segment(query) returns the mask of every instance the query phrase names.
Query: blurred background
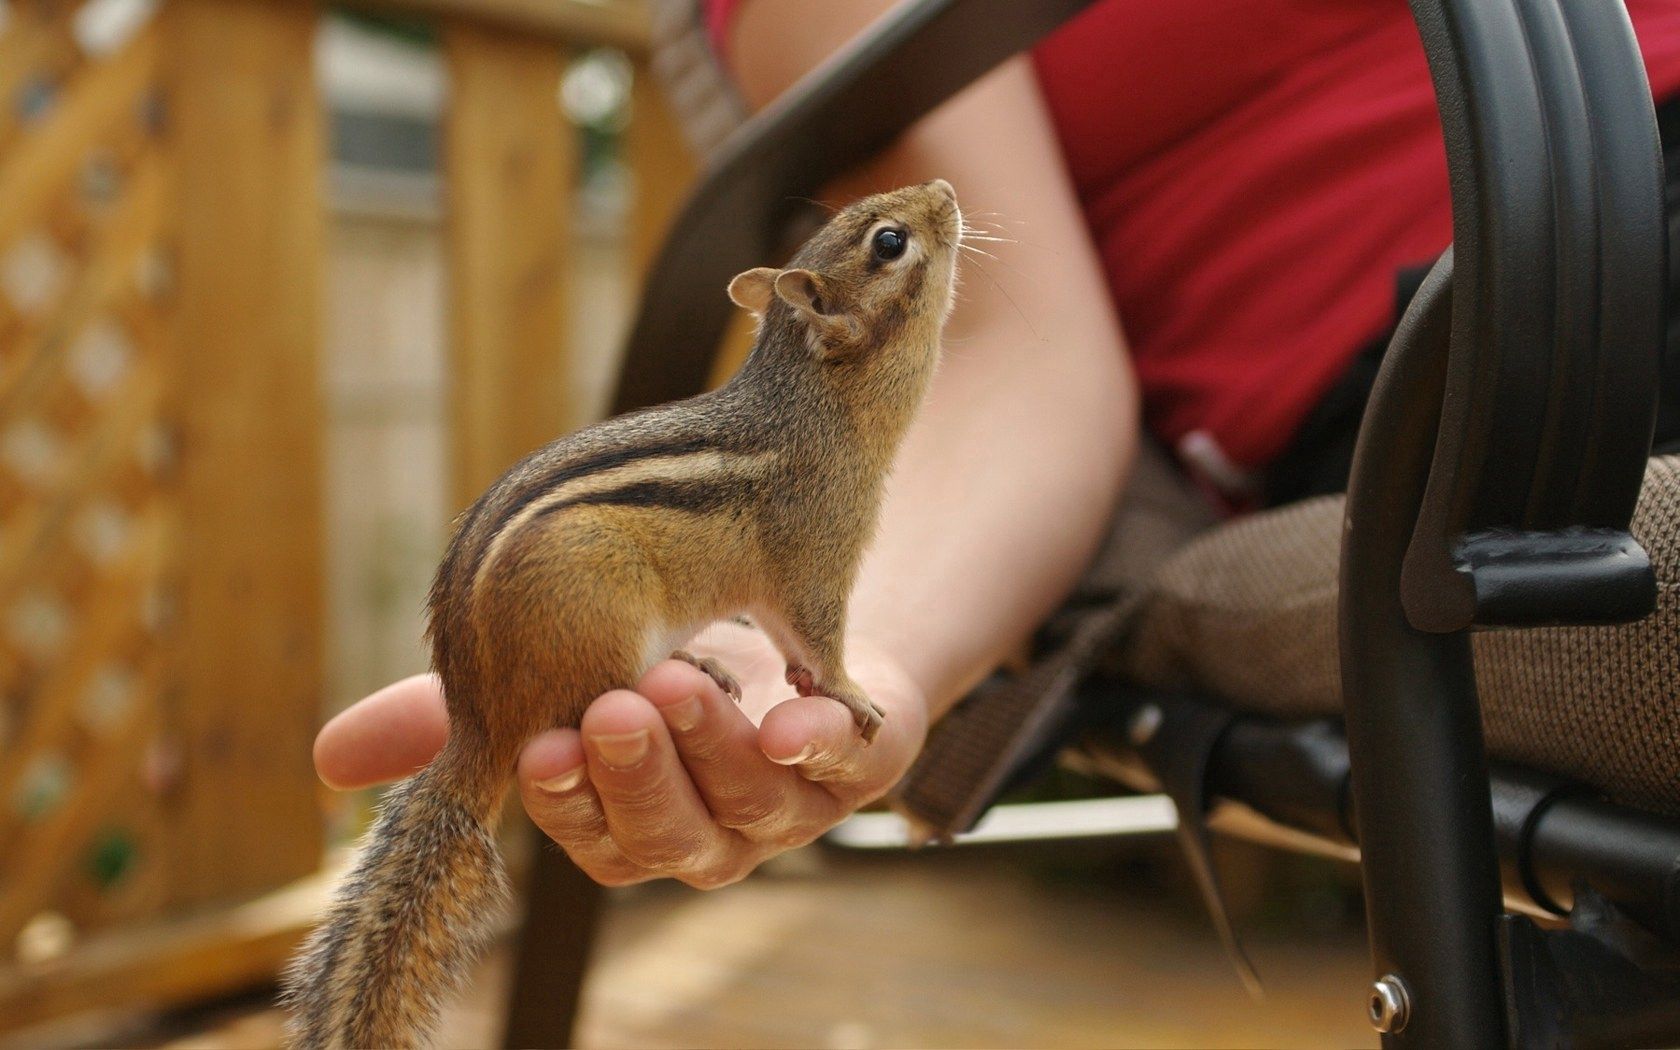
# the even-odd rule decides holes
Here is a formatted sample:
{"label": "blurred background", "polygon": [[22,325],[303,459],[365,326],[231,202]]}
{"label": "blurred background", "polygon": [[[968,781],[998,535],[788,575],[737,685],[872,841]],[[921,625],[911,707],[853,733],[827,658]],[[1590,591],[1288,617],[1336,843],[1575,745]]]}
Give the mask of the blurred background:
{"label": "blurred background", "polygon": [[[660,85],[685,75],[649,58],[655,11],[630,0],[372,0],[351,10],[287,0],[0,0],[0,1046],[275,1046],[274,973],[315,915],[373,799],[327,792],[313,777],[308,745],[320,721],[368,691],[423,667],[421,604],[451,516],[529,447],[602,414],[642,269],[699,165],[691,149],[717,129],[676,127]],[[611,893],[587,982],[579,1040],[586,1046],[877,1046],[1352,1045],[1372,1042],[1360,1009],[1366,962],[1352,869],[1231,844],[1222,858],[1234,906],[1269,990],[1263,1004],[1248,999],[1195,902],[1169,834],[905,852],[819,844],[779,859],[743,884],[710,894],[659,884]],[[494,952],[445,1029],[445,1046],[497,1042],[509,959]],[[1078,798],[1110,790],[1067,774],[1038,794]]]}

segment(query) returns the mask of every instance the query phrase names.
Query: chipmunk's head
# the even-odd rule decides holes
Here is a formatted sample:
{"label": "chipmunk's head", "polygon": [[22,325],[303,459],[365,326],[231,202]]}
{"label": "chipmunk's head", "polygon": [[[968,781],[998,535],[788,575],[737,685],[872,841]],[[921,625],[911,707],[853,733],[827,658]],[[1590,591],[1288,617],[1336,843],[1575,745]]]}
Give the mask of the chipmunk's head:
{"label": "chipmunk's head", "polygon": [[859,363],[895,350],[930,358],[936,353],[939,331],[951,307],[957,254],[963,223],[953,187],[942,179],[862,198],[834,215],[802,246],[786,269],[758,268],[739,274],[728,287],[731,299],[760,318],[762,325],[796,325],[804,336],[799,342],[820,361]]}

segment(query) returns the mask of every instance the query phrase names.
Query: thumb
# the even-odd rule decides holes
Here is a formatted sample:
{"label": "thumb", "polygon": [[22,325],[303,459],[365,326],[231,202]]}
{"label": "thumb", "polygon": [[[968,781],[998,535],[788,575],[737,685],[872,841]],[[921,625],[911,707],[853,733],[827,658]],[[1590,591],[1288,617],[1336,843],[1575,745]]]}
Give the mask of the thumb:
{"label": "thumb", "polygon": [[346,709],[327,723],[315,738],[313,756],[318,775],[328,786],[341,790],[359,788],[405,777],[425,766],[441,749],[448,737],[448,721],[441,684],[436,675],[424,674],[403,679],[376,692]]}

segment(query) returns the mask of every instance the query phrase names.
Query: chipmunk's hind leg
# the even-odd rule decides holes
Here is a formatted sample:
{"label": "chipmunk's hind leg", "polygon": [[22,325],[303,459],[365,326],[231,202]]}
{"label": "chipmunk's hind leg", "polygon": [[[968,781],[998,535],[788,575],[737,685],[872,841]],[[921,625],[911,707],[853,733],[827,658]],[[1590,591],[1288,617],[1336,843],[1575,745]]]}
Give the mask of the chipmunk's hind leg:
{"label": "chipmunk's hind leg", "polygon": [[616,688],[632,688],[645,669],[685,635],[665,631],[666,613],[659,576],[632,535],[606,508],[580,507],[554,516],[508,544],[508,548],[480,591],[476,612],[480,634],[498,641],[484,660],[488,678],[498,683],[500,695],[486,699],[486,715],[499,739],[511,733],[522,740],[550,728],[577,727],[587,706],[601,694]]}

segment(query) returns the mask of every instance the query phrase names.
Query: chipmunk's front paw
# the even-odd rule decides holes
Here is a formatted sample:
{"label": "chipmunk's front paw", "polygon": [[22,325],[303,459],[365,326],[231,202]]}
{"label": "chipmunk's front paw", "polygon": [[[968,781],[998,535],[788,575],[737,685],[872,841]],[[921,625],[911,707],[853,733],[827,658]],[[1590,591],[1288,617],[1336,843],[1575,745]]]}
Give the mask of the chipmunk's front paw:
{"label": "chipmunk's front paw", "polygon": [[737,679],[714,658],[709,657],[701,658],[685,650],[676,650],[670,657],[688,663],[705,673],[727,694],[738,703],[742,697],[742,689]]}

